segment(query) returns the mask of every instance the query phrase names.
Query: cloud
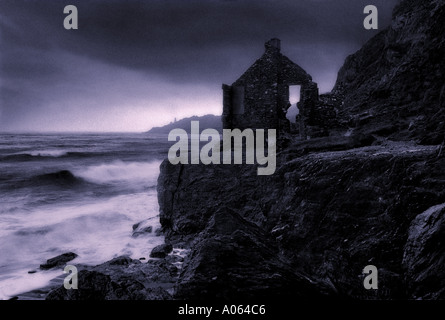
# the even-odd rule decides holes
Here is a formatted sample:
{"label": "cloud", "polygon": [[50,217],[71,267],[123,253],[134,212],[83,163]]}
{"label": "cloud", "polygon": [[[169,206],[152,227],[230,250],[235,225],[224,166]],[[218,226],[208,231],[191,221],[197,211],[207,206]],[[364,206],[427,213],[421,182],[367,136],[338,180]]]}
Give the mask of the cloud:
{"label": "cloud", "polygon": [[[164,115],[155,120],[159,123],[175,117],[187,116],[204,112],[215,113],[221,110],[221,83],[232,83],[263,53],[265,41],[273,37],[282,38],[282,51],[291,59],[307,70],[320,85],[322,91],[329,91],[335,81],[336,73],[347,55],[352,53],[376,32],[363,29],[363,9],[367,2],[363,0],[304,0],[268,1],[168,0],[125,1],[109,0],[71,0],[70,4],[76,5],[79,13],[79,30],[64,30],[63,25],[65,2],[55,0],[0,0],[0,43],[1,47],[0,66],[0,130],[10,130],[27,128],[49,130],[64,127],[70,130],[82,130],[98,128],[102,130],[140,130],[144,125],[131,125],[147,115],[146,125],[151,126],[153,110]],[[389,22],[391,9],[397,1],[374,0],[379,9],[381,27]],[[123,125],[120,117],[110,115],[124,113],[127,125]],[[77,121],[62,120],[64,114]],[[187,103],[190,96],[195,103]]]}
{"label": "cloud", "polygon": [[[60,70],[57,81],[26,82],[21,80],[20,90],[4,88],[4,92],[7,96],[7,100],[15,102],[4,106],[3,110],[4,130],[35,131],[43,130],[48,131],[144,131],[155,125],[168,123],[175,117],[181,117],[189,115],[188,109],[200,115],[208,113],[217,113],[219,109],[219,101],[214,100],[218,93],[209,88],[198,84],[179,84],[171,83],[155,75],[116,66],[112,66],[103,62],[65,52],[54,51],[54,68]],[[21,95],[19,91],[24,91],[29,94]],[[29,99],[30,96],[39,98],[39,100]]]}

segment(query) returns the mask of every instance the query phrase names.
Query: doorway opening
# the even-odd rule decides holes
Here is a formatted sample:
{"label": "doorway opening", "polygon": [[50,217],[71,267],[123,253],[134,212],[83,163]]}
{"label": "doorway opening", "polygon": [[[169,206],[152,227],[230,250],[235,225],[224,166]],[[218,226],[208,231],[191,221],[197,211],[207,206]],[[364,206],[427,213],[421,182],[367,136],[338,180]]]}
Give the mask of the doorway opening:
{"label": "doorway opening", "polygon": [[289,102],[291,105],[287,111],[286,118],[292,123],[296,123],[296,117],[299,113],[299,108],[298,110],[297,104],[300,100],[301,85],[292,85],[290,86],[289,87]]}

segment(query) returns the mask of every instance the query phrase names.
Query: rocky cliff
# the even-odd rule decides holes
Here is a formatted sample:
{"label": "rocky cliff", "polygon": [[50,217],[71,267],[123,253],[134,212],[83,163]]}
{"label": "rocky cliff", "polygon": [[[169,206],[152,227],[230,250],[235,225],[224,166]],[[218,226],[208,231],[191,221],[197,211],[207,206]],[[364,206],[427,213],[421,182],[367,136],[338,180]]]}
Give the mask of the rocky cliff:
{"label": "rocky cliff", "polygon": [[[175,249],[184,248],[188,253],[180,269],[172,268],[170,262],[178,259],[170,254],[164,258],[144,264],[124,258],[84,271],[79,277],[89,285],[88,290],[69,296],[64,289],[53,291],[48,297],[54,299],[82,299],[87,297],[133,299],[195,299],[280,298],[330,299],[335,298],[368,299],[445,299],[445,162],[443,144],[445,126],[444,39],[445,3],[441,0],[404,0],[395,8],[392,25],[372,39],[360,50],[348,58],[339,73],[337,83],[332,93],[324,99],[336,105],[341,125],[353,129],[350,137],[334,136],[291,143],[277,155],[277,170],[273,176],[257,176],[255,165],[172,165],[166,160],[162,163],[158,186],[160,217],[166,239]],[[363,268],[372,264],[378,268],[378,289],[365,290]]]}
{"label": "rocky cliff", "polygon": [[[298,144],[280,155],[280,167],[272,177],[257,177],[255,168],[247,166],[174,166],[167,162],[163,163],[158,187],[161,210],[161,220],[169,240],[176,246],[191,248],[176,286],[176,297],[211,298],[236,298],[249,296],[290,297],[342,297],[372,299],[427,298],[444,298],[443,253],[445,188],[444,157],[437,158],[439,147],[388,143],[384,145],[370,146],[341,151],[329,151],[338,148],[338,144],[326,144],[325,150],[309,151]],[[380,285],[378,290],[364,290],[362,269],[369,264],[378,266]]]}
{"label": "rocky cliff", "polygon": [[[174,245],[191,249],[176,283],[174,298],[301,297],[315,298],[402,299],[445,299],[444,252],[445,163],[441,145],[445,129],[444,40],[445,2],[404,0],[394,10],[392,24],[371,40],[360,50],[348,58],[339,73],[336,85],[329,99],[335,101],[340,123],[354,130],[351,137],[331,137],[293,143],[278,155],[278,168],[273,176],[258,177],[254,166],[236,166],[172,165],[166,161],[162,164],[158,185],[161,220],[168,241]],[[378,269],[379,289],[367,291],[363,286],[363,267],[374,264]]]}
{"label": "rocky cliff", "polygon": [[395,7],[391,25],[373,38],[360,50],[347,58],[344,65],[339,72],[334,92],[343,98],[338,106],[339,118],[350,127],[354,127],[359,131],[377,134],[399,140],[413,139],[424,144],[439,144],[444,141],[445,125],[445,42],[444,35],[445,5],[442,0],[403,0]]}

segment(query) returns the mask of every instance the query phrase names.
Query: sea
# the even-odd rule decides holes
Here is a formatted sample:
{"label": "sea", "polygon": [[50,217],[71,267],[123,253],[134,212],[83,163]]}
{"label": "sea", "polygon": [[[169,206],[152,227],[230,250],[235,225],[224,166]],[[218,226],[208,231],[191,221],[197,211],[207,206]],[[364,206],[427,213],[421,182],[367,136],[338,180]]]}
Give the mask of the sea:
{"label": "sea", "polygon": [[[44,287],[54,278],[64,273],[62,268],[45,271],[38,268],[48,259],[67,252],[75,252],[78,256],[68,264],[81,264],[96,265],[122,255],[127,255],[134,259],[148,258],[152,248],[164,242],[164,237],[157,231],[160,227],[156,187],[160,164],[166,157],[171,143],[164,134],[153,135],[145,133],[84,133],[12,134],[0,134],[0,299],[9,299],[21,293]],[[133,225],[140,222],[152,226],[152,231],[137,237],[132,236]]]}

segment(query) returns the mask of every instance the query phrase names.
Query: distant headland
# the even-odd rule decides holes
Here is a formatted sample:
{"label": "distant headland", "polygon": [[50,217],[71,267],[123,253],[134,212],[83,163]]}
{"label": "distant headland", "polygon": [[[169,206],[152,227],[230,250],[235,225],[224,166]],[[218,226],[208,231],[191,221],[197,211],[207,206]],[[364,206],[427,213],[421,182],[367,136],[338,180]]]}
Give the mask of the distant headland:
{"label": "distant headland", "polygon": [[222,125],[221,116],[219,116],[208,114],[210,115],[198,116],[194,116],[178,120],[167,125],[160,127],[154,127],[145,133],[156,134],[168,134],[172,130],[177,128],[186,130],[187,132],[190,131],[190,125],[191,121],[199,121],[202,130],[207,128],[211,128],[216,130],[222,133]]}

